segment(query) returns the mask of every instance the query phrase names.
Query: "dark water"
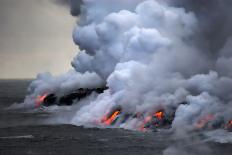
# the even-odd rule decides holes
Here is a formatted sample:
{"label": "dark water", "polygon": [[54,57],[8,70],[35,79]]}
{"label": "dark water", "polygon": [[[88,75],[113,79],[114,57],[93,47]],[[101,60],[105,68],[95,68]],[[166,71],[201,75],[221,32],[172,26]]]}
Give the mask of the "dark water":
{"label": "dark water", "polygon": [[121,129],[106,129],[90,128],[76,127],[78,126],[60,124],[54,125],[46,125],[41,122],[46,119],[47,115],[44,113],[38,113],[19,110],[3,110],[13,103],[22,101],[26,93],[26,89],[30,81],[14,80],[2,80],[0,83],[0,155],[18,155],[29,155],[60,154],[69,155],[73,154],[78,155],[84,154],[95,155],[112,155],[122,155],[126,154],[130,155],[158,155],[162,154],[167,155],[232,155],[232,144],[222,144],[205,141],[203,136],[197,134],[195,135],[186,135],[186,137],[178,138],[173,137],[170,133],[165,131],[159,132],[152,132],[144,133],[133,131],[129,131]]}
{"label": "dark water", "polygon": [[[27,114],[12,110],[3,110],[8,107],[14,103],[18,102],[18,103],[22,102],[27,91],[27,88],[31,81],[32,80],[0,80],[0,127],[11,126],[23,124],[27,121]],[[28,118],[31,118],[31,116],[28,116]]]}
{"label": "dark water", "polygon": [[27,91],[27,88],[31,81],[32,80],[0,80],[0,108],[6,107],[10,105],[15,102],[19,102],[23,101],[25,95]]}

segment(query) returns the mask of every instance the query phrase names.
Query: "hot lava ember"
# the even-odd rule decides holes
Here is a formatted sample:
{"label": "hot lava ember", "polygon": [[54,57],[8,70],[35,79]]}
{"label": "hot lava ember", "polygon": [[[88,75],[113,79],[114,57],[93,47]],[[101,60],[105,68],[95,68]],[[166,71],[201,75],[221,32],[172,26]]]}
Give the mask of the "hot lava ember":
{"label": "hot lava ember", "polygon": [[156,118],[160,120],[163,119],[163,112],[161,111],[159,111],[154,114],[154,115]]}
{"label": "hot lava ember", "polygon": [[114,111],[111,115],[107,116],[106,116],[102,119],[102,123],[106,125],[110,125],[115,121],[117,117],[120,113],[120,110],[118,110]]}
{"label": "hot lava ember", "polygon": [[47,96],[47,94],[43,94],[45,95],[39,95],[36,99],[36,107],[39,107],[44,101],[44,100]]}
{"label": "hot lava ember", "polygon": [[145,131],[153,125],[156,127],[160,126],[158,125],[163,123],[160,122],[163,122],[164,116],[164,112],[160,111],[156,112],[152,115],[154,116],[150,115],[146,116],[142,123],[142,124],[139,128],[140,131]]}

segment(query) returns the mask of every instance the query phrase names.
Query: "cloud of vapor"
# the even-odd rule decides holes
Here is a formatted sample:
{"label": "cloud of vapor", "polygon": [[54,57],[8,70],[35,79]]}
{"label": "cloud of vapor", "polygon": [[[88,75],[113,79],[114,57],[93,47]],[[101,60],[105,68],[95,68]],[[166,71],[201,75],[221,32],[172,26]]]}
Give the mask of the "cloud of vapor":
{"label": "cloud of vapor", "polygon": [[228,39],[231,37],[232,33],[230,29],[232,25],[232,19],[230,15],[232,6],[232,2],[230,1],[224,0],[218,1],[220,0],[204,0],[206,1],[198,0],[190,0],[186,1],[182,0],[176,0],[172,1],[172,3],[178,6],[183,7],[190,11],[194,12],[198,18],[199,24],[199,30],[202,35],[203,36],[200,36],[204,38],[204,42],[201,42],[207,47],[209,51],[214,53],[214,52],[218,53]]}
{"label": "cloud of vapor", "polygon": [[[121,2],[117,1],[117,5],[126,7],[115,13],[117,8],[110,5],[104,5],[105,9],[101,12],[95,12],[100,4],[90,5],[96,1],[90,2],[86,2],[86,6],[89,6],[88,10],[84,16],[90,18],[85,21],[90,24],[82,26],[78,26],[74,32],[74,40],[80,47],[83,50],[80,55],[75,58],[72,64],[77,71],[83,72],[87,70],[94,71],[104,79],[106,79],[109,86],[115,96],[120,96],[120,104],[130,105],[138,111],[144,107],[148,107],[153,108],[159,104],[163,99],[158,96],[163,95],[167,96],[175,93],[178,88],[184,87],[185,80],[184,77],[189,77],[197,73],[203,73],[208,69],[207,57],[189,43],[190,38],[194,33],[197,27],[197,20],[193,13],[186,13],[184,9],[171,7],[163,3],[156,1],[127,1],[128,5],[123,1]],[[191,70],[187,69],[193,64],[196,66]],[[195,64],[196,60],[199,64]],[[102,1],[103,5],[106,2]],[[113,11],[113,13],[107,13]],[[97,16],[97,18],[91,16]],[[90,42],[93,44],[88,44]]]}
{"label": "cloud of vapor", "polygon": [[[226,1],[216,1],[208,5],[202,2],[178,0],[172,2],[157,0],[83,0],[82,9],[81,8],[80,20],[73,33],[74,42],[80,47],[81,52],[73,59],[72,65],[76,71],[58,77],[54,77],[43,75],[33,82],[30,88],[31,94],[26,98],[25,103],[31,104],[31,102],[36,95],[46,92],[54,91],[69,91],[76,88],[94,86],[105,84],[110,88],[88,104],[81,107],[70,121],[71,123],[79,125],[94,124],[96,120],[100,120],[110,109],[116,106],[122,107],[122,112],[133,113],[142,113],[147,114],[155,111],[161,108],[168,112],[172,108],[176,109],[175,117],[172,126],[172,128],[177,134],[192,131],[199,120],[206,115],[211,114],[225,122],[230,121],[232,109],[231,106],[232,97],[230,93],[232,89],[232,74],[230,65],[232,64],[232,55],[230,51],[232,44],[228,27],[223,24],[230,24],[229,19],[217,25],[213,23],[219,20],[224,11],[218,14],[214,14],[213,10],[217,9],[222,10],[228,10]],[[129,119],[123,124],[116,126],[132,129],[137,129],[140,123],[138,119]],[[188,104],[179,105],[184,102]],[[199,7],[204,7],[198,11]]]}

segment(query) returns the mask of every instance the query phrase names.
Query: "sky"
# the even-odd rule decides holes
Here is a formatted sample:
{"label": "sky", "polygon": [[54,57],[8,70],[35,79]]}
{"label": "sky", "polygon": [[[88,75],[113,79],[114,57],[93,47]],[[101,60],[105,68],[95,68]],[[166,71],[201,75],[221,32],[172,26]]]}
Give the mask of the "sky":
{"label": "sky", "polygon": [[0,0],[0,78],[35,78],[38,73],[45,72],[50,72],[55,75],[57,75],[65,72],[71,68],[70,62],[76,54],[78,50],[74,44],[72,38],[72,32],[76,22],[76,18],[70,15],[69,8],[58,4],[51,0]]}

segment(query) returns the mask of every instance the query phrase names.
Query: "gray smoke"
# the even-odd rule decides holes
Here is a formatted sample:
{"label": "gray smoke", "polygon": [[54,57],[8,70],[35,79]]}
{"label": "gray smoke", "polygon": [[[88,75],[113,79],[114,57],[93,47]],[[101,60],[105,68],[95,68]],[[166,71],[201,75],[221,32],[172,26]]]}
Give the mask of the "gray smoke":
{"label": "gray smoke", "polygon": [[[81,51],[72,61],[72,65],[75,70],[59,77],[55,77],[45,74],[39,76],[37,80],[33,82],[30,88],[30,95],[27,96],[24,104],[31,105],[35,97],[44,93],[57,91],[61,93],[82,87],[107,85],[109,89],[88,104],[84,105],[77,110],[75,115],[69,122],[78,125],[87,125],[94,124],[110,111],[112,107],[121,106],[124,112],[133,113],[142,113],[147,114],[160,109],[161,107],[167,111],[173,107],[177,109],[173,123],[172,128],[177,134],[181,134],[192,131],[201,118],[211,114],[227,123],[232,118],[231,113],[232,96],[230,92],[232,91],[232,53],[231,24],[230,9],[231,5],[228,1],[218,0],[209,1],[195,0],[186,1],[182,0],[169,1],[155,0],[84,0],[81,9],[80,20],[73,33],[74,42],[78,45]],[[137,129],[141,124],[141,120],[132,118],[124,123],[116,126],[131,129]],[[72,7],[79,7],[79,3],[77,4],[72,3]],[[189,104],[183,105],[179,104],[186,101]]]}
{"label": "gray smoke", "polygon": [[190,11],[193,11],[198,18],[199,24],[199,31],[200,35],[197,39],[201,41],[201,45],[206,47],[203,49],[209,51],[216,60],[219,55],[221,50],[230,39],[230,38],[232,34],[231,28],[232,24],[232,17],[230,16],[232,8],[232,2],[227,0],[213,0],[209,1],[195,0],[190,0],[186,1],[182,0],[176,0],[175,3],[177,5],[185,8]]}

